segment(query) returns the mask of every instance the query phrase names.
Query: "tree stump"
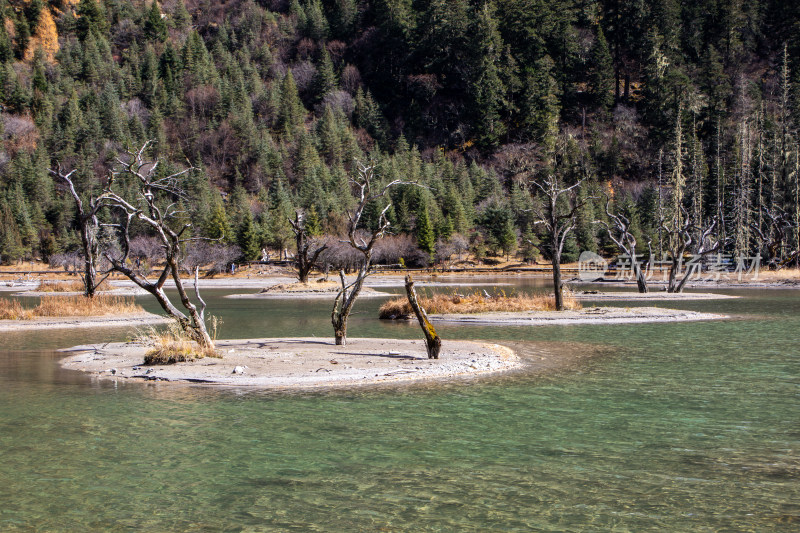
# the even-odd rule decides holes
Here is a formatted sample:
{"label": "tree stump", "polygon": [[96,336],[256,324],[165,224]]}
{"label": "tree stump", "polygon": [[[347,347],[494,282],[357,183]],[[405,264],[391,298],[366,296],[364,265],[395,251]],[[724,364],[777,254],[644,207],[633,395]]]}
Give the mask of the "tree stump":
{"label": "tree stump", "polygon": [[417,318],[425,336],[427,353],[429,359],[438,359],[441,348],[441,340],[427,316],[426,312],[419,304],[411,275],[407,275],[405,279],[405,286],[408,300]]}

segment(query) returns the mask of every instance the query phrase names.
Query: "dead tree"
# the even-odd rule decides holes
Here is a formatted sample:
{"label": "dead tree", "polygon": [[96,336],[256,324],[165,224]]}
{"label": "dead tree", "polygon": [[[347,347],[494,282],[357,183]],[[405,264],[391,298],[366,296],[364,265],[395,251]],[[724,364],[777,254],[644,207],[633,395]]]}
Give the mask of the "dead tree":
{"label": "dead tree", "polygon": [[560,264],[562,252],[568,235],[576,227],[576,213],[591,197],[580,200],[577,193],[584,180],[580,179],[568,187],[562,186],[558,177],[552,170],[548,170],[543,178],[532,181],[544,197],[544,209],[534,208],[533,210],[538,219],[534,224],[542,224],[549,232],[555,301],[555,309],[561,312],[564,308],[563,299],[563,287]]}
{"label": "dead tree", "polygon": [[390,225],[386,215],[392,203],[388,201],[379,214],[376,229],[359,232],[358,226],[366,206],[370,203],[385,197],[387,192],[394,186],[404,184],[416,184],[399,180],[395,180],[373,191],[374,184],[374,166],[367,166],[357,162],[357,176],[348,179],[355,190],[358,198],[358,204],[348,215],[349,220],[347,244],[361,256],[354,281],[347,283],[343,269],[339,271],[341,287],[335,298],[331,316],[331,320],[334,331],[336,345],[346,345],[347,321],[365,280],[371,272],[374,246],[378,240],[384,236]]}
{"label": "dead tree", "polygon": [[793,227],[786,212],[779,208],[770,209],[763,205],[762,210],[762,215],[766,218],[769,231],[765,231],[757,222],[751,223],[751,229],[753,230],[759,252],[766,252],[765,264],[769,270],[779,270],[794,259],[798,252],[790,254],[788,259],[782,260],[781,255],[788,237],[787,232]]}
{"label": "dead tree", "polygon": [[[674,223],[668,226],[662,222],[661,227],[666,236],[670,255],[670,262],[667,289],[667,293],[681,293],[691,275],[701,267],[700,261],[704,256],[719,251],[723,244],[722,240],[712,240],[711,236],[715,233],[719,218],[715,215],[712,219],[711,223],[704,229],[693,224],[685,208],[681,204],[680,212],[683,216],[674,218]],[[685,270],[682,277],[678,280],[678,276],[684,264],[684,258],[687,252],[691,253],[694,264]],[[700,235],[696,239],[694,235]]]}
{"label": "dead tree", "polygon": [[315,267],[320,254],[328,248],[326,244],[319,244],[309,237],[306,226],[305,215],[301,212],[297,210],[295,220],[288,219],[295,235],[297,252],[295,258],[295,263],[298,274],[299,282],[304,284],[308,283],[309,273]]}
{"label": "dead tree", "polygon": [[631,226],[631,220],[620,212],[612,213],[610,206],[611,201],[609,197],[606,197],[606,214],[613,224],[613,228],[606,221],[597,221],[607,229],[609,237],[618,247],[620,250],[630,258],[633,272],[636,280],[639,293],[648,293],[648,288],[646,278],[637,259],[636,252],[637,240],[630,230]]}
{"label": "dead tree", "polygon": [[436,332],[427,315],[426,311],[419,304],[411,275],[405,276],[405,286],[408,300],[417,318],[425,336],[427,354],[429,359],[438,359],[440,354],[442,341]]}
{"label": "dead tree", "polygon": [[84,286],[84,294],[89,298],[93,298],[99,286],[108,276],[110,271],[105,273],[98,282],[97,273],[100,256],[100,248],[98,240],[98,234],[101,227],[97,216],[104,204],[105,197],[101,196],[96,198],[90,196],[85,205],[76,190],[72,178],[76,170],[65,173],[58,162],[49,172],[52,176],[66,183],[76,207],[82,247],[83,261],[84,265],[82,279]]}
{"label": "dead tree", "polygon": [[[213,349],[214,344],[206,328],[205,319],[206,305],[199,293],[198,282],[199,267],[194,269],[194,291],[199,303],[199,307],[191,302],[180,276],[182,257],[181,245],[193,239],[185,237],[192,224],[185,223],[177,230],[170,227],[180,213],[177,202],[185,196],[179,184],[181,177],[194,169],[190,166],[183,170],[161,178],[155,175],[160,161],[145,161],[145,152],[153,142],[148,140],[139,150],[127,152],[127,160],[118,159],[120,169],[113,171],[104,195],[108,203],[122,215],[122,222],[111,225],[118,229],[121,240],[121,252],[119,256],[106,255],[113,269],[121,273],[155,297],[167,315],[176,320],[189,337],[205,349]],[[164,263],[155,281],[151,281],[137,270],[128,266],[127,261],[130,250],[130,222],[135,219],[152,228],[164,251]],[[112,189],[114,181],[125,177],[133,178],[138,190],[136,199],[126,199]],[[182,306],[186,309],[186,313],[179,310],[170,300],[164,290],[164,285],[170,277],[175,284]]]}

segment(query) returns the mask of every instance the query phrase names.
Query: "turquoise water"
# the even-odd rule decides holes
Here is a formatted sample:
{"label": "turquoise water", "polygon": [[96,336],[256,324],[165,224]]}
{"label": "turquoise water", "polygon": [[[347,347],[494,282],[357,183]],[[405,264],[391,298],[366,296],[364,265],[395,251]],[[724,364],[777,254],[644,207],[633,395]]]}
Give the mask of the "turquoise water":
{"label": "turquoise water", "polygon": [[[294,394],[154,384],[96,382],[80,374],[58,370],[53,349],[83,342],[125,339],[125,331],[70,331],[47,334],[4,334],[0,357],[0,530],[382,531],[796,531],[800,525],[800,359],[796,343],[800,323],[800,300],[796,291],[741,291],[744,299],[669,303],[673,307],[726,312],[741,316],[737,320],[693,323],[525,328],[441,327],[442,336],[506,341],[529,356],[540,350],[578,350],[588,356],[578,367],[547,375],[518,374],[479,382]],[[328,306],[319,303],[220,299],[222,292],[208,292],[209,305],[223,319],[222,337],[330,335]],[[379,301],[362,299],[350,327],[350,336],[417,337],[416,327],[374,320]]]}

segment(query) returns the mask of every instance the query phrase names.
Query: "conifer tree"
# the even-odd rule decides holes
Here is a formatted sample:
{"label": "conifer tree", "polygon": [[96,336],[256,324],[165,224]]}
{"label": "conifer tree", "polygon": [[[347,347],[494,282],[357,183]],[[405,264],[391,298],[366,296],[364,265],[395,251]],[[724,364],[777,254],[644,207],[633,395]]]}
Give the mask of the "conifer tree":
{"label": "conifer tree", "polygon": [[614,102],[614,86],[612,57],[602,29],[598,24],[596,38],[590,56],[590,86],[593,103],[597,107],[601,114],[606,114]]}
{"label": "conifer tree", "polygon": [[428,212],[427,206],[422,202],[417,210],[416,219],[416,238],[418,247],[429,256],[429,260],[432,259],[435,249],[435,236]]}
{"label": "conifer tree", "polygon": [[297,88],[291,70],[288,70],[282,82],[280,93],[280,107],[278,113],[278,126],[286,131],[291,131],[298,126],[304,123],[306,114],[306,110],[301,102]]}
{"label": "conifer tree", "polygon": [[505,126],[501,118],[505,96],[505,88],[500,76],[500,61],[503,48],[503,43],[490,4],[484,4],[479,11],[474,31],[475,49],[473,53],[476,61],[472,90],[474,97],[477,135],[482,146],[486,148],[494,148],[505,133]]}
{"label": "conifer tree", "polygon": [[165,41],[168,35],[166,22],[163,18],[157,0],[151,0],[151,4],[148,10],[143,28],[146,37],[152,41],[161,42]]}
{"label": "conifer tree", "polygon": [[323,47],[313,83],[313,88],[315,95],[315,100],[320,101],[330,92],[336,89],[337,85],[337,79],[333,64],[327,49]]}
{"label": "conifer tree", "polygon": [[498,244],[508,260],[510,256],[510,254],[516,251],[518,244],[515,226],[511,217],[510,216],[506,218],[501,231],[498,236]]}
{"label": "conifer tree", "polygon": [[84,40],[90,35],[97,37],[101,37],[105,35],[108,30],[108,24],[105,11],[102,4],[94,0],[80,0],[76,11],[77,17],[77,34],[80,40]]}

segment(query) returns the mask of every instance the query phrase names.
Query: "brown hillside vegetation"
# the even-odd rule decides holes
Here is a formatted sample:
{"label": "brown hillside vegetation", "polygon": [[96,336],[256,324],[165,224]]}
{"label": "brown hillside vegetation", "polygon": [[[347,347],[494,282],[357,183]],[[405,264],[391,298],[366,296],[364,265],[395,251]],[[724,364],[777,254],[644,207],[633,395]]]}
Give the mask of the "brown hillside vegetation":
{"label": "brown hillside vegetation", "polygon": [[[470,295],[450,294],[437,294],[419,299],[420,305],[430,314],[473,314],[489,312],[555,311],[553,296],[547,295],[522,295],[508,296],[504,294],[489,296],[476,292]],[[414,312],[405,297],[390,300],[381,306],[379,313],[379,319],[391,319],[408,318]],[[581,308],[581,304],[573,298],[571,294],[565,293],[564,297],[565,309],[576,310]]]}

